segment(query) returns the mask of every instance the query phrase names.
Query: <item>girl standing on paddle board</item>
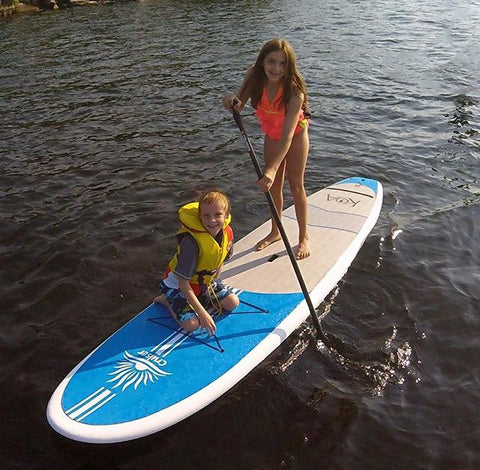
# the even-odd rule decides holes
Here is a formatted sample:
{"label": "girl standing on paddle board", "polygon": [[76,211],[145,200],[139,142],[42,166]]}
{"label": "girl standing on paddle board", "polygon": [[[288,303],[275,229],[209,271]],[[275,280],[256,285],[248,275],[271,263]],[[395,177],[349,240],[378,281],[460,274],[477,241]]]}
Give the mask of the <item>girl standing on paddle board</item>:
{"label": "girl standing on paddle board", "polygon": [[238,297],[218,279],[223,263],[233,253],[233,231],[231,227],[230,201],[224,193],[217,191],[208,191],[201,196],[199,201],[184,205],[178,211],[181,227],[177,233],[178,244],[176,253],[171,260],[160,284],[161,295],[153,300],[167,306],[171,314],[188,333],[204,327],[210,335],[214,334],[216,330],[215,322],[204,306],[214,304],[219,309],[230,311],[236,308],[239,303]]}
{"label": "girl standing on paddle board", "polygon": [[[306,84],[297,68],[295,54],[290,44],[282,39],[272,39],[263,46],[253,66],[248,70],[238,95],[232,93],[223,98],[223,104],[229,111],[233,108],[240,113],[249,98],[265,134],[264,147],[265,170],[262,177],[256,184],[264,191],[270,191],[278,212],[282,214],[283,204],[283,188],[285,177],[287,177],[293,200],[299,228],[299,242],[296,255],[297,260],[304,259],[310,255],[310,247],[307,229],[307,198],[304,186],[304,176],[309,150],[309,137],[308,133],[309,115],[307,111],[307,97]],[[279,230],[273,218],[271,232],[255,246],[258,251],[281,239]]]}

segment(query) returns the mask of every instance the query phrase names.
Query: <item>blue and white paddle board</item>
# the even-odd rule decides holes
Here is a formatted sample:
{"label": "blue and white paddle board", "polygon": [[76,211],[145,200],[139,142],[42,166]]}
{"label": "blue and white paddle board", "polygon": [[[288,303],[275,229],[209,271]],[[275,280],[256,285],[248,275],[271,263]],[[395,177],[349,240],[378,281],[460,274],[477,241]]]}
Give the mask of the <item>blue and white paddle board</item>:
{"label": "blue and white paddle board", "polygon": [[[187,335],[171,317],[163,305],[152,304],[136,316],[105,341],[68,374],[52,395],[47,408],[47,420],[56,431],[74,440],[95,443],[110,443],[131,440],[157,432],[192,415],[229,390],[282,343],[310,314],[282,241],[275,243],[261,251],[255,251],[255,244],[269,232],[271,222],[267,222],[235,244],[235,254],[223,268],[222,279],[236,290],[242,303],[233,313],[216,316],[217,334],[214,338],[197,332]],[[298,263],[314,305],[318,306],[344,275],[377,220],[382,204],[382,185],[375,180],[355,177],[338,182],[308,197],[308,221],[312,256]],[[282,221],[289,239],[296,242],[299,233],[293,208],[283,212]]]}

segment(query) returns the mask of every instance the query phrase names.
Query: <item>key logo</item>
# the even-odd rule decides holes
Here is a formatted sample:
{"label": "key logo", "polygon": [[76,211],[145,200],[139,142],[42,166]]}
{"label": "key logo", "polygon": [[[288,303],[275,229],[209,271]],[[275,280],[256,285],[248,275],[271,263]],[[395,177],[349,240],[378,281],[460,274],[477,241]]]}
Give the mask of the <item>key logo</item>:
{"label": "key logo", "polygon": [[333,196],[332,194],[328,193],[327,194],[327,201],[330,202],[335,202],[342,205],[354,207],[361,202],[359,200],[356,201],[350,197],[342,196]]}

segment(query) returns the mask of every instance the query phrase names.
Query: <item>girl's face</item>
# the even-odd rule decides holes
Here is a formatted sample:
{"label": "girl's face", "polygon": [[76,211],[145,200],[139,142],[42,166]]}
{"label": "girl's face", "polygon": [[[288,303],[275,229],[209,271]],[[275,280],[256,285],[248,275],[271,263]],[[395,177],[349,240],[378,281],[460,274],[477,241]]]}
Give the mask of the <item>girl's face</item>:
{"label": "girl's face", "polygon": [[287,58],[285,53],[281,50],[277,50],[271,52],[265,56],[263,63],[263,68],[268,80],[275,82],[280,81],[285,75],[287,68]]}
{"label": "girl's face", "polygon": [[199,209],[201,222],[205,229],[214,237],[218,234],[223,227],[224,226],[227,215],[223,207],[218,204],[214,202],[212,203],[202,203]]}

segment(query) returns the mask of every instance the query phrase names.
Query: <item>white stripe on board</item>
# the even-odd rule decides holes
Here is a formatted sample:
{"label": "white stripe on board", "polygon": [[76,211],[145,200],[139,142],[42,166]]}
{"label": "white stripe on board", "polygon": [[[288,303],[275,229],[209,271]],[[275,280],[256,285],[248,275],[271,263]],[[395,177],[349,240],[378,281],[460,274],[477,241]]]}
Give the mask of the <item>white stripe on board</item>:
{"label": "white stripe on board", "polygon": [[180,327],[175,331],[173,332],[160,343],[155,346],[151,349],[151,352],[155,352],[156,350],[162,346],[167,343],[169,343],[172,338],[177,335],[178,337],[178,330],[179,332],[181,328]]}
{"label": "white stripe on board", "polygon": [[76,409],[81,406],[85,403],[92,399],[101,392],[106,389],[104,387],[100,387],[100,388],[84,399],[69,409],[64,412],[68,415],[71,413]]}
{"label": "white stripe on board", "polygon": [[91,409],[86,413],[82,416],[77,419],[77,421],[81,421],[89,415],[94,412],[98,409],[103,406],[117,395],[116,393],[112,393],[111,395],[106,397],[107,398],[98,404],[98,405]]}
{"label": "white stripe on board", "polygon": [[70,414],[69,415],[70,419],[75,419],[96,405],[107,397],[112,393],[110,390],[106,389],[103,392],[96,396],[78,409]]}
{"label": "white stripe on board", "polygon": [[191,337],[186,333],[181,335],[184,337],[179,341],[178,340],[175,344],[171,345],[170,349],[163,353],[162,356],[162,357],[166,357],[185,341],[187,339]]}
{"label": "white stripe on board", "polygon": [[[159,355],[166,352],[167,351],[171,348],[173,348],[177,342],[181,340],[183,341],[185,337],[185,335],[181,332],[179,332],[181,328],[178,329],[178,330],[173,333],[164,341],[158,345],[153,348],[152,348],[151,352],[155,352]],[[167,343],[167,340],[171,340],[169,341]]]}

